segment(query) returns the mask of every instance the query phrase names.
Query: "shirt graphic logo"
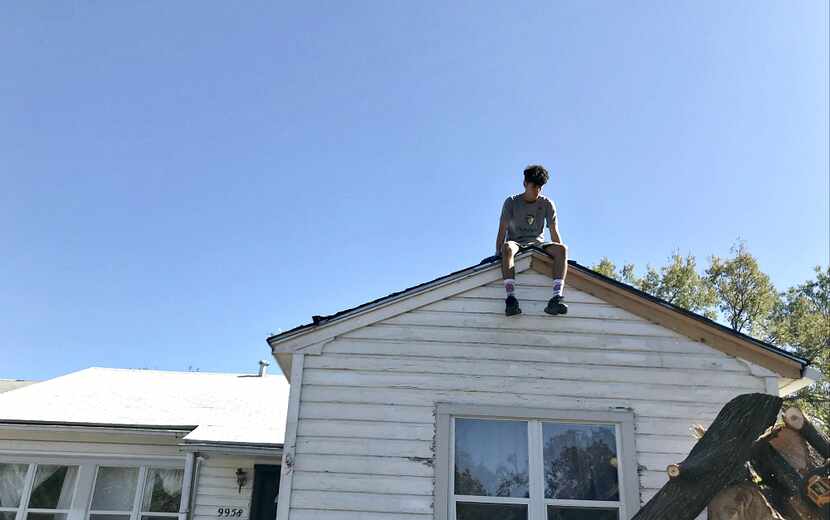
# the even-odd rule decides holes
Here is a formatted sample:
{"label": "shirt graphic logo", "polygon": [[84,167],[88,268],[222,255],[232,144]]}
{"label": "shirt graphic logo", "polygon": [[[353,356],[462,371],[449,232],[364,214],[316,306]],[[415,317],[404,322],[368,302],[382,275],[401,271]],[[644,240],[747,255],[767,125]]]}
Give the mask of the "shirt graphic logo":
{"label": "shirt graphic logo", "polygon": [[531,214],[527,214],[525,218],[527,223],[527,224],[532,226],[535,220],[535,215]]}

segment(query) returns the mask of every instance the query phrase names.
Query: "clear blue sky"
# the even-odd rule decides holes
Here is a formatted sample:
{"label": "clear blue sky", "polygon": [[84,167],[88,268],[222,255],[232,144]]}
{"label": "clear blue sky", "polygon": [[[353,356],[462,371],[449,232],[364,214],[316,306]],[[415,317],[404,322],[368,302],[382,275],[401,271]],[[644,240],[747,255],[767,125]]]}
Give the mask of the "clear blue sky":
{"label": "clear blue sky", "polygon": [[325,2],[88,2],[3,2],[0,14],[0,378],[45,378],[89,366],[251,371],[267,356],[266,335],[473,264],[493,252],[499,210],[505,196],[521,191],[521,169],[532,161],[548,165],[553,179],[544,191],[559,206],[561,233],[576,260],[590,265],[605,255],[619,262],[662,264],[674,248],[700,256],[724,255],[741,236],[780,289],[811,277],[813,265],[828,263],[828,1],[753,1]]}

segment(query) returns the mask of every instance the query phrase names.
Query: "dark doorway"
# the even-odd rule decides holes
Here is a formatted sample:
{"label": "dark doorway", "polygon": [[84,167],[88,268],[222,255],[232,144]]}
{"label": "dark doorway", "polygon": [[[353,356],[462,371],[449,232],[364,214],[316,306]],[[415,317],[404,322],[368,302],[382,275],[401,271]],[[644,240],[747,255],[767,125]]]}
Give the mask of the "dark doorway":
{"label": "dark doorway", "polygon": [[281,466],[277,465],[255,465],[254,472],[254,481],[252,495],[250,520],[275,520],[276,515]]}

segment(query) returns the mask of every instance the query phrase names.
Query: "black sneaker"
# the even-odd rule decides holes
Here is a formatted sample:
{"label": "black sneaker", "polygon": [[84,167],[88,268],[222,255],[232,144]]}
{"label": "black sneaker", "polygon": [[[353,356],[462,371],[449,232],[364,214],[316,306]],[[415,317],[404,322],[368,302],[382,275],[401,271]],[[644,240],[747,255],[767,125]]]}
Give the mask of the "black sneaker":
{"label": "black sneaker", "polygon": [[562,296],[555,296],[550,299],[544,311],[548,314],[552,315],[567,314],[568,310],[568,306],[562,302]]}
{"label": "black sneaker", "polygon": [[506,303],[505,314],[507,316],[511,316],[521,314],[522,312],[519,306],[518,300],[513,296],[511,295],[506,298],[505,303]]}

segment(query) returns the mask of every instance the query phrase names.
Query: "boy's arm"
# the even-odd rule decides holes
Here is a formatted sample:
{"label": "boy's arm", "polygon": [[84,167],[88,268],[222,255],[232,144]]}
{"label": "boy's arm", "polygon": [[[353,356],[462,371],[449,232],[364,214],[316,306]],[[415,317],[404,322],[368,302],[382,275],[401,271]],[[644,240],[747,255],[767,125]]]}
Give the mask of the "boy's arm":
{"label": "boy's arm", "polygon": [[496,242],[496,256],[501,255],[503,245],[505,241],[510,218],[512,213],[512,207],[510,203],[511,199],[508,197],[505,201],[501,210],[499,226]]}
{"label": "boy's arm", "polygon": [[551,201],[548,210],[548,225],[551,237],[552,242],[559,243],[563,243],[558,229],[558,220],[555,206]]}
{"label": "boy's arm", "polygon": [[508,224],[506,220],[503,217],[500,221],[496,242],[496,256],[501,255],[502,251],[502,247],[505,241]]}
{"label": "boy's arm", "polygon": [[556,243],[562,243],[562,241],[558,228],[557,218],[554,218],[551,225],[549,229],[550,230],[551,240]]}

